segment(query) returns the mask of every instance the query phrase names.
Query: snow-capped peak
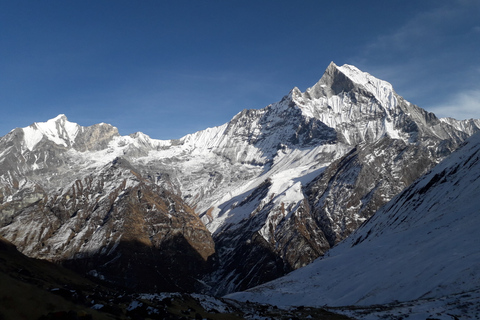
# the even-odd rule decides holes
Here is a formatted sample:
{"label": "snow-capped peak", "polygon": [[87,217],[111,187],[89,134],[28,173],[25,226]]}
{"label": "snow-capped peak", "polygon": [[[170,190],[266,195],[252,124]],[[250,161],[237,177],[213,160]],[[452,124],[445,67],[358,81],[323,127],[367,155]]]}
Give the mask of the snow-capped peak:
{"label": "snow-capped peak", "polygon": [[23,128],[25,145],[31,151],[44,137],[53,142],[59,145],[62,145],[66,147],[71,145],[74,141],[81,128],[78,124],[70,122],[64,114],[61,114],[56,117],[45,122],[37,122],[25,128]]}
{"label": "snow-capped peak", "polygon": [[397,112],[404,112],[396,109],[400,102],[391,84],[385,81],[376,78],[350,65],[339,67],[332,61],[321,78],[316,84],[302,93],[296,88],[290,91],[288,98],[299,108],[305,117],[318,119],[329,127],[336,129],[344,141],[349,144],[356,144],[368,141],[375,141],[386,135],[395,138],[409,138],[402,136],[398,125],[393,120]]}
{"label": "snow-capped peak", "polygon": [[54,118],[47,121],[47,122],[50,121],[56,122],[57,121],[68,121],[68,120],[65,114],[60,114],[58,115]]}
{"label": "snow-capped peak", "polygon": [[393,108],[397,105],[397,100],[395,96],[395,92],[391,84],[388,82],[374,77],[368,73],[360,70],[354,66],[346,64],[342,66],[336,68],[340,71],[351,80],[355,83],[363,86],[377,98],[385,108]]}
{"label": "snow-capped peak", "polygon": [[307,89],[305,93],[305,97],[311,99],[318,99],[323,97],[330,98],[334,96],[339,96],[343,92],[347,92],[351,90],[356,86],[360,87],[371,93],[385,109],[393,109],[397,104],[396,94],[391,84],[385,81],[378,79],[366,72],[364,72],[351,65],[344,64],[343,66],[339,67],[333,62],[331,62],[321,79],[312,87]]}
{"label": "snow-capped peak", "polygon": [[298,97],[301,96],[302,93],[298,87],[294,87],[289,93],[287,96],[288,98],[293,99]]}

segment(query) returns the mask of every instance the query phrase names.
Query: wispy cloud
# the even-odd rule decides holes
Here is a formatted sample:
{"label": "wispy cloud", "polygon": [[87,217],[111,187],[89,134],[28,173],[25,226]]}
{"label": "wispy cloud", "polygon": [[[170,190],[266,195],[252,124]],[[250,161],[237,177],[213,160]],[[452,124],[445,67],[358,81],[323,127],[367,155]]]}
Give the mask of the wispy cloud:
{"label": "wispy cloud", "polygon": [[418,12],[393,31],[381,35],[365,45],[362,51],[353,59],[353,63],[376,76],[391,82],[399,94],[403,95],[406,99],[428,110],[457,118],[471,117],[480,118],[480,109],[478,103],[478,89],[480,82],[480,60],[478,56],[480,48],[480,2],[468,0],[458,0],[456,1],[432,1],[432,7],[425,11]]}
{"label": "wispy cloud", "polygon": [[430,110],[440,117],[445,117],[455,115],[458,120],[474,118],[479,118],[480,104],[480,89],[478,90],[469,90],[457,93],[450,97],[448,101],[445,101],[445,103],[435,107]]}

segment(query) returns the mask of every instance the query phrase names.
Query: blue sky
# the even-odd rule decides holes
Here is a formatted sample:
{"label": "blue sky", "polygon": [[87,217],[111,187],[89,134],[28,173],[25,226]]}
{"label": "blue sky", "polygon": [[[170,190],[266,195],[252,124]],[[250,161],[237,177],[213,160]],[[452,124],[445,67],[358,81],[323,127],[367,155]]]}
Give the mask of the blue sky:
{"label": "blue sky", "polygon": [[449,116],[459,119],[480,117],[480,0],[327,1],[231,0],[122,1],[118,0],[45,1],[0,0],[0,137],[15,128],[50,119],[61,113],[66,114],[70,121],[86,126],[102,122],[115,125],[123,136],[140,130],[156,139],[170,139],[227,122],[244,108],[261,108],[280,99],[297,85],[302,91],[318,82],[331,60],[339,65],[352,64],[365,71],[392,84],[397,92],[411,102],[440,116]]}

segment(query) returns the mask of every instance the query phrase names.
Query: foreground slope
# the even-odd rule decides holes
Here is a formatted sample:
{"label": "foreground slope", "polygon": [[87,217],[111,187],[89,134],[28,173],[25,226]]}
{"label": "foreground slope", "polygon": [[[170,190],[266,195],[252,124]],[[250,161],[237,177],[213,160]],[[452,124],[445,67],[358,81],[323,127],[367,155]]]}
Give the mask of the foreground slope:
{"label": "foreground slope", "polygon": [[[55,312],[57,317],[63,316],[72,319],[112,319],[115,315],[100,313],[96,310],[90,308],[99,297],[99,293],[108,294],[108,289],[73,272],[46,261],[29,258],[21,254],[11,243],[0,237],[0,319],[38,319],[42,316],[53,315]],[[121,317],[117,319],[126,319],[126,317]]]}
{"label": "foreground slope", "polygon": [[316,319],[330,319],[347,320],[351,318],[330,312],[320,308],[299,308],[286,311],[274,307],[248,303],[239,303],[197,294],[164,293],[148,294],[141,294],[120,290],[96,279],[83,277],[69,270],[43,260],[29,258],[18,252],[12,244],[0,236],[0,319],[4,320],[33,319],[74,319],[78,320],[101,319],[200,319],[224,320],[269,318],[286,319],[312,317]]}
{"label": "foreground slope", "polygon": [[480,234],[478,230],[480,222],[480,134],[476,134],[460,149],[392,200],[352,235],[315,262],[284,277],[247,291],[229,295],[233,299],[254,301],[279,305],[330,306],[364,306],[416,300],[433,300],[444,301],[444,309],[450,301],[447,297],[456,295],[463,296],[457,302],[458,312],[464,308],[471,313],[475,308],[468,300],[475,291],[477,295],[480,289]]}

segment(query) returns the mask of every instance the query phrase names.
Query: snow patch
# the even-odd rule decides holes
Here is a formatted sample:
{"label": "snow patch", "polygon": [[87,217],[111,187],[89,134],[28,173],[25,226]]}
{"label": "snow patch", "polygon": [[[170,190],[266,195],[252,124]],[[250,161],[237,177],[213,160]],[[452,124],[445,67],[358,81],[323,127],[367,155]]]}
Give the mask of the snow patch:
{"label": "snow patch", "polygon": [[384,107],[388,109],[392,109],[396,107],[397,103],[397,99],[395,93],[391,84],[383,80],[378,79],[372,76],[368,73],[360,70],[354,66],[346,64],[337,68],[354,82],[363,86],[370,92],[374,94],[377,99],[381,102]]}
{"label": "snow patch", "polygon": [[65,147],[72,145],[81,128],[78,124],[74,123],[68,121],[65,115],[60,115],[45,122],[38,122],[28,127],[22,129],[24,133],[24,139],[26,148],[31,151],[44,137],[58,145],[61,145]]}

